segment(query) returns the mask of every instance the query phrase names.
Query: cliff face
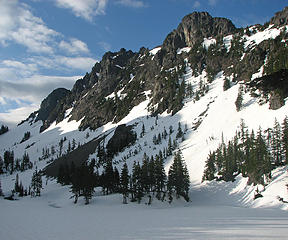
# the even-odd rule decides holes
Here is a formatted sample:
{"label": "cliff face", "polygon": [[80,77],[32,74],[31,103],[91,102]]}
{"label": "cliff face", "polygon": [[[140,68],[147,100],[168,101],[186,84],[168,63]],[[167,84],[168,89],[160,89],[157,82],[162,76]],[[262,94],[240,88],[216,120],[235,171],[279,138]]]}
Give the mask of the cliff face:
{"label": "cliff face", "polygon": [[197,42],[202,42],[204,38],[207,38],[221,36],[225,36],[235,32],[236,28],[233,23],[229,20],[225,18],[214,18],[206,12],[195,12],[184,17],[182,21],[179,25],[178,28],[168,35],[162,46],[168,50],[173,50],[187,46],[192,48]]}
{"label": "cliff face", "polygon": [[[287,33],[281,28],[287,24],[288,8],[285,8],[282,12],[278,12],[271,20],[268,25],[257,25],[244,29],[237,29],[229,19],[213,17],[206,12],[195,12],[184,17],[179,26],[168,35],[158,50],[150,51],[143,47],[137,53],[123,49],[116,53],[108,52],[104,55],[101,61],[96,63],[91,72],[86,74],[83,78],[77,81],[71,91],[65,90],[56,90],[43,101],[36,120],[43,120],[42,132],[54,121],[62,121],[66,110],[73,107],[70,120],[82,120],[80,129],[90,128],[95,129],[110,121],[117,122],[127,115],[132,108],[149,97],[150,101],[149,110],[156,114],[166,111],[175,113],[183,107],[183,100],[187,94],[187,86],[181,82],[188,66],[196,77],[206,71],[208,82],[212,82],[217,73],[223,71],[225,75],[235,82],[242,81],[249,82],[262,66],[262,75],[272,74],[288,67],[286,39],[288,39]],[[265,37],[262,41],[257,40],[264,31],[267,36],[273,31],[279,31],[278,36]],[[269,24],[275,24],[271,31]],[[277,62],[277,58],[282,60]]]}

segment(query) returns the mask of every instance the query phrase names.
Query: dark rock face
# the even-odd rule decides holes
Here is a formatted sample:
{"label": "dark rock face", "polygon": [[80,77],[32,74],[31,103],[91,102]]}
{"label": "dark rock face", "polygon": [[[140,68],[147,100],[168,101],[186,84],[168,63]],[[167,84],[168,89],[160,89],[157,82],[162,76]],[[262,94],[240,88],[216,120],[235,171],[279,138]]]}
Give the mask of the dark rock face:
{"label": "dark rock face", "polygon": [[120,152],[130,144],[133,144],[136,140],[137,136],[136,135],[132,130],[132,126],[126,126],[124,123],[123,125],[119,125],[116,129],[113,136],[108,142],[107,147],[106,146],[107,150],[108,157],[113,157],[116,153]]}
{"label": "dark rock face", "polygon": [[214,18],[206,12],[195,12],[184,17],[182,21],[179,25],[178,28],[168,35],[163,44],[163,47],[168,49],[168,50],[181,48],[187,46],[192,47],[198,42],[203,40],[203,38],[215,37],[219,35],[223,35],[224,36],[235,32],[236,28],[233,23],[229,20],[224,18]]}
{"label": "dark rock face", "polygon": [[260,78],[254,80],[249,83],[249,86],[255,89],[257,89],[261,90],[264,94],[266,96],[270,95],[269,100],[269,108],[273,110],[277,110],[285,104],[284,100],[288,95],[288,69],[284,69],[269,75],[264,76]]}
{"label": "dark rock face", "polygon": [[287,24],[288,24],[288,7],[286,7],[281,11],[276,13],[274,17],[271,19],[270,23],[273,24],[280,26]]}
{"label": "dark rock face", "polygon": [[281,92],[277,91],[272,91],[271,94],[269,101],[269,109],[276,110],[282,107],[285,103],[282,95]]}
{"label": "dark rock face", "polygon": [[42,120],[43,121],[43,125],[40,130],[41,132],[43,131],[50,126],[50,124],[56,120],[61,112],[61,103],[70,93],[70,91],[64,88],[58,88],[50,93],[42,102],[40,106],[40,107],[36,121],[38,120]]}
{"label": "dark rock face", "polygon": [[49,116],[51,112],[55,107],[59,101],[66,97],[70,92],[69,90],[62,88],[58,88],[51,92],[42,102],[38,113],[37,120],[46,120]]}

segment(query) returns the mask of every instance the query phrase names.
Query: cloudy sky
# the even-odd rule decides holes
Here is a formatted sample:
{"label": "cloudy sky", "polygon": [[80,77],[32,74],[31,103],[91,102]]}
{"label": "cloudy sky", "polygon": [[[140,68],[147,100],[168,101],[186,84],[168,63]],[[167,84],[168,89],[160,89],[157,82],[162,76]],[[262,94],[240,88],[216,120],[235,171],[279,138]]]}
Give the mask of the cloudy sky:
{"label": "cloudy sky", "polygon": [[42,99],[48,95],[54,88],[61,87],[71,89],[73,83],[91,69],[95,62],[101,60],[102,55],[107,51],[117,51],[123,47],[137,52],[142,46],[150,48],[160,45],[168,33],[176,27],[185,15],[194,11],[207,11],[213,16],[229,17],[237,27],[250,25],[267,21],[273,16],[275,12],[283,9],[287,4],[286,0],[141,0],[0,0],[0,124],[12,125],[27,117],[31,112],[38,109]]}

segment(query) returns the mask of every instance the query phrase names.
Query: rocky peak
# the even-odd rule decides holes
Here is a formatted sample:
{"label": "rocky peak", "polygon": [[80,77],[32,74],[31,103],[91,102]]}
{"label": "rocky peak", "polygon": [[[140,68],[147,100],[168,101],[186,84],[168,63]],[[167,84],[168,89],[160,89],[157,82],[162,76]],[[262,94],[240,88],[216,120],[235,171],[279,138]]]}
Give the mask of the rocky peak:
{"label": "rocky peak", "polygon": [[281,11],[276,13],[275,16],[271,19],[270,23],[275,25],[279,25],[280,26],[288,24],[288,7],[286,7]]}
{"label": "rocky peak", "polygon": [[224,36],[232,33],[236,31],[236,28],[233,23],[229,20],[225,18],[213,18],[209,13],[205,12],[194,12],[188,15],[183,18],[177,29],[170,33],[165,40],[163,44],[164,47],[170,50],[172,49],[176,50],[185,46],[193,47],[196,43],[203,40],[203,38],[216,37],[219,35],[223,35]]}

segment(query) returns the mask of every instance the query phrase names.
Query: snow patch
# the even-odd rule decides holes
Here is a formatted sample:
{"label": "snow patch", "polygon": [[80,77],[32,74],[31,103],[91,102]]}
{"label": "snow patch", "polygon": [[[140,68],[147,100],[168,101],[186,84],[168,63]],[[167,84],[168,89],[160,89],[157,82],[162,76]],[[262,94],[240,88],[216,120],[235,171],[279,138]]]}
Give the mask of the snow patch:
{"label": "snow patch", "polygon": [[157,47],[149,51],[150,55],[156,55],[161,49],[161,47]]}
{"label": "snow patch", "polygon": [[250,36],[246,35],[245,34],[243,38],[244,40],[244,48],[245,50],[250,49],[256,45],[259,45],[262,41],[270,39],[274,39],[278,36],[279,36],[283,27],[278,29],[279,28],[272,28],[273,25],[263,31],[258,32]]}
{"label": "snow patch", "polygon": [[190,52],[191,48],[192,47],[186,47],[182,48],[180,50],[180,47],[177,51],[177,54],[182,54],[183,52],[188,53]]}
{"label": "snow patch", "polygon": [[229,36],[225,36],[223,39],[223,42],[225,47],[227,50],[227,52],[229,52],[231,48],[231,42],[233,39],[233,35],[227,35]]}
{"label": "snow patch", "polygon": [[202,44],[203,48],[204,47],[207,51],[208,49],[211,45],[215,45],[216,43],[216,39],[210,38],[206,39],[208,38],[204,38],[204,40]]}

